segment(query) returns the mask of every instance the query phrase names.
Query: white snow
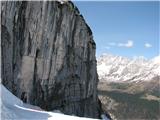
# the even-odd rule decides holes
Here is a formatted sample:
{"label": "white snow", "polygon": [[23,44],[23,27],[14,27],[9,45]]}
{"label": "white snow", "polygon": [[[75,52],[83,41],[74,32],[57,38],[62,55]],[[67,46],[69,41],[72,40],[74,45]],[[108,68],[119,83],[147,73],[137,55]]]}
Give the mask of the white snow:
{"label": "white snow", "polygon": [[118,56],[110,54],[104,54],[98,58],[97,61],[97,69],[100,81],[104,81],[121,82],[126,82],[124,81],[132,82],[145,81],[149,81],[153,79],[154,77],[159,76],[160,76],[160,56],[158,56],[150,60],[148,60],[143,57],[137,57],[133,59],[125,58],[127,57]]}
{"label": "white snow", "polygon": [[151,60],[154,64],[160,64],[160,55],[158,56],[157,56]]}
{"label": "white snow", "polygon": [[[0,115],[1,113],[1,120],[12,120],[10,119],[19,120],[97,120],[95,119],[80,117],[65,115],[61,113],[54,112],[44,111],[38,107],[36,106],[31,105],[23,103],[20,99],[15,96],[1,84],[0,85],[1,90],[0,92],[1,100],[0,104],[1,108]],[[108,118],[104,119],[102,120],[109,120]]]}
{"label": "white snow", "polygon": [[57,1],[61,3],[59,4],[63,4],[68,1],[66,0],[58,0]]}

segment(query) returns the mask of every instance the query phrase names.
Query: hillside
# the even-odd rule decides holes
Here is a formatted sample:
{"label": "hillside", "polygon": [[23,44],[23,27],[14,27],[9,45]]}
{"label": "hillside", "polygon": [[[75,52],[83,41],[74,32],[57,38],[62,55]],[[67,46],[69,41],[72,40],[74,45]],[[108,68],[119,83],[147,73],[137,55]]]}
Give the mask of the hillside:
{"label": "hillside", "polygon": [[[92,119],[88,118],[80,117],[65,115],[59,111],[56,111],[56,110],[52,112],[53,111],[45,111],[40,108],[39,107],[24,103],[18,98],[15,96],[1,84],[0,83],[1,92],[0,90],[1,101],[1,105],[0,103],[1,108],[0,115],[1,113],[1,118],[2,120],[17,119],[15,120],[20,119],[26,120],[30,119],[49,120],[82,120],[95,120],[97,119]],[[102,115],[104,117],[103,120],[110,120],[108,119]]]}
{"label": "hillside", "polygon": [[98,64],[97,68],[99,76],[100,81],[98,87],[99,93],[99,97],[103,105],[103,109],[109,112],[114,119],[156,119],[156,120],[160,119],[160,114],[159,116],[160,108],[160,73],[159,75],[160,69],[160,63],[159,56],[150,60],[147,60],[143,58],[129,59],[121,56],[117,56],[109,54],[108,54],[101,56],[98,60]]}

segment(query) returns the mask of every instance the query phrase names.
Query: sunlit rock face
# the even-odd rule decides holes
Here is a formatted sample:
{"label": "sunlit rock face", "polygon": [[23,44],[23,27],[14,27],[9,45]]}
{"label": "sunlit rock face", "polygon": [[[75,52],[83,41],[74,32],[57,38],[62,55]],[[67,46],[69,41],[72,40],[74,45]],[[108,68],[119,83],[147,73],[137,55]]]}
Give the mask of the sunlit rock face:
{"label": "sunlit rock face", "polygon": [[70,2],[61,3],[56,1],[44,2],[33,2],[2,2],[1,13],[1,27],[2,43],[1,41],[2,49],[2,83],[13,93],[25,102],[40,106],[42,109],[51,110],[58,109],[67,114],[74,114],[80,116],[98,118],[100,109],[98,104],[97,93],[97,83],[98,81],[96,68],[95,47],[95,43],[93,40],[92,33],[90,29],[76,7]]}

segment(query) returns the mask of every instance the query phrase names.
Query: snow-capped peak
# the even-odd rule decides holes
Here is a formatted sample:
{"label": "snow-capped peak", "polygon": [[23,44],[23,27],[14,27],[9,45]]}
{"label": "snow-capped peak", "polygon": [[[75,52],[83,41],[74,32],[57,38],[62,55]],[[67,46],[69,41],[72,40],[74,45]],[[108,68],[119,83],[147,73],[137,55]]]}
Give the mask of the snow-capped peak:
{"label": "snow-capped peak", "polygon": [[160,64],[160,55],[155,57],[151,60],[154,64]]}
{"label": "snow-capped peak", "polygon": [[147,81],[151,80],[155,77],[160,76],[160,56],[158,56],[150,60],[147,59],[143,57],[137,57],[132,59],[125,57],[109,54],[104,54],[98,58],[97,61],[97,69],[100,81],[111,81],[122,82],[126,81],[130,82],[139,81]]}

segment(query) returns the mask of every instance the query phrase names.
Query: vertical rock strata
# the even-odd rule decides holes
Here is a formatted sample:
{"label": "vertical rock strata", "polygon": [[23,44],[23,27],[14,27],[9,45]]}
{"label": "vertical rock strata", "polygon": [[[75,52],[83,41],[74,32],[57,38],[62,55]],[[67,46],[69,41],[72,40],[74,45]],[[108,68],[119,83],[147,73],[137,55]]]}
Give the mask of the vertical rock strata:
{"label": "vertical rock strata", "polygon": [[70,2],[66,2],[63,4],[55,1],[45,2],[15,2],[1,2],[2,5],[1,10],[1,30],[2,60],[2,83],[13,93],[25,102],[40,106],[42,109],[51,110],[58,109],[67,114],[74,114],[80,116],[99,118],[99,108],[97,94],[97,84],[98,80],[97,76],[95,52],[95,43],[93,40],[92,33],[90,29],[76,7]]}

